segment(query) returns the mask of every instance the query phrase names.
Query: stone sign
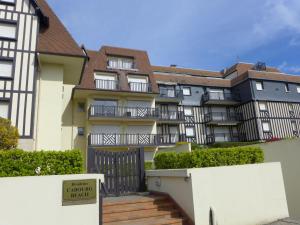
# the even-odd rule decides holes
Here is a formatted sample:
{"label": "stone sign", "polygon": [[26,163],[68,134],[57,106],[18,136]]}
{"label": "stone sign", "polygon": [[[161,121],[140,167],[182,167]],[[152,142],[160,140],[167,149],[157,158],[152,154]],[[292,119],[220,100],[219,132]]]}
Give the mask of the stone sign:
{"label": "stone sign", "polygon": [[97,193],[96,189],[97,189],[96,179],[88,179],[84,180],[67,180],[63,181],[63,189],[62,204],[63,206],[74,205],[91,204],[95,204],[97,201]]}

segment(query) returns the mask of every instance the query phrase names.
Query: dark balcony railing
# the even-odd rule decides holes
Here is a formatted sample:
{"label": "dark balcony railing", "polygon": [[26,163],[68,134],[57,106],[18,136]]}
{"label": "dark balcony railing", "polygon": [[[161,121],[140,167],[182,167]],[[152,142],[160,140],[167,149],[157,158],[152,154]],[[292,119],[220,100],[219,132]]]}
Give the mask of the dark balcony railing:
{"label": "dark balcony railing", "polygon": [[115,90],[119,89],[119,85],[118,81],[114,80],[108,80],[96,79],[95,81],[96,89],[109,90]]}
{"label": "dark balcony railing", "polygon": [[149,83],[143,83],[133,82],[129,82],[129,86],[131,91],[136,92],[151,92],[151,87]]}
{"label": "dark balcony railing", "polygon": [[97,134],[93,133],[95,134],[89,134],[88,138],[88,142],[89,146],[154,146],[165,145],[174,144],[179,141],[185,141],[185,137],[181,135],[175,134],[164,134],[166,135],[158,134]]}
{"label": "dark balcony railing", "polygon": [[159,97],[162,98],[172,98],[170,99],[174,98],[183,99],[183,91],[181,90],[177,90],[170,88],[164,88],[160,87],[160,92]]}
{"label": "dark balcony railing", "polygon": [[205,102],[212,100],[213,101],[240,101],[240,95],[238,94],[231,93],[213,92],[205,92],[202,97],[202,101]]}
{"label": "dark balcony railing", "polygon": [[211,113],[206,113],[204,117],[206,123],[213,122],[237,122],[242,121],[243,118],[241,113],[231,112],[233,113],[219,112],[209,112]]}
{"label": "dark balcony railing", "polygon": [[207,140],[208,144],[211,144],[217,142],[235,142],[242,141],[244,140],[244,136],[243,134],[233,133],[234,134],[226,133],[214,133],[216,134],[211,134],[207,135]]}
{"label": "dark balcony railing", "polygon": [[95,118],[98,117],[107,117],[122,118],[143,119],[158,119],[159,117],[158,109],[156,108],[130,107],[123,107],[111,106],[95,105],[91,105],[89,109],[89,117]]}
{"label": "dark balcony railing", "polygon": [[158,141],[159,145],[163,145],[176,144],[178,142],[182,142],[186,141],[186,137],[184,135],[174,134],[158,134]]}
{"label": "dark balcony railing", "polygon": [[88,142],[90,146],[156,146],[158,142],[157,141],[157,135],[155,134],[97,134],[93,133],[95,134],[90,134],[88,138]]}
{"label": "dark balcony railing", "polygon": [[167,111],[165,112],[160,112],[159,115],[159,119],[163,121],[183,121],[185,120],[185,116],[183,111]]}

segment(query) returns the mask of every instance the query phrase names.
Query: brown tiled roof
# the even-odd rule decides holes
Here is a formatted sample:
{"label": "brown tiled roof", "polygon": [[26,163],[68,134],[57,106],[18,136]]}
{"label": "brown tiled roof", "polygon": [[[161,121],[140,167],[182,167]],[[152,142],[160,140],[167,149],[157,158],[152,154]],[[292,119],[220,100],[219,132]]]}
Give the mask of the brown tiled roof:
{"label": "brown tiled roof", "polygon": [[[255,64],[247,63],[241,63],[239,62],[227,69],[226,70],[224,74],[224,78],[225,77],[230,74],[236,71],[237,71],[239,75],[244,73],[253,68]],[[271,67],[267,67],[266,70],[268,72],[280,72],[277,68]]]}
{"label": "brown tiled roof", "polygon": [[85,57],[82,50],[75,41],[59,19],[52,10],[49,6],[46,0],[36,0],[37,4],[41,9],[44,15],[49,18],[49,27],[41,27],[38,39],[38,44],[37,49],[39,52],[46,53],[62,55],[79,56]]}
{"label": "brown tiled roof", "polygon": [[[147,52],[138,50],[129,49],[114,47],[107,46],[103,46],[99,51],[87,51],[88,56],[90,60],[86,65],[82,80],[80,84],[77,88],[84,89],[95,89],[94,75],[94,71],[100,71],[105,72],[114,73],[118,76],[120,88],[120,91],[130,91],[127,79],[127,75],[148,75],[151,87],[153,93],[158,93],[158,87],[153,75],[152,72]],[[123,70],[107,69],[107,56],[117,56],[130,57],[134,58],[135,66],[136,70]]]}
{"label": "brown tiled roof", "polygon": [[222,79],[218,79],[203,77],[199,77],[183,75],[170,75],[158,74],[154,74],[154,78],[158,81],[169,82],[181,84],[190,85],[199,85],[203,86],[220,87],[229,87],[231,86],[231,82],[230,80]]}
{"label": "brown tiled roof", "polygon": [[220,73],[222,72],[213,71],[201,70],[195,69],[191,69],[175,67],[156,66],[155,66],[152,66],[153,73],[154,72],[161,72],[173,74],[184,74],[197,76],[212,77],[221,77],[224,75]]}

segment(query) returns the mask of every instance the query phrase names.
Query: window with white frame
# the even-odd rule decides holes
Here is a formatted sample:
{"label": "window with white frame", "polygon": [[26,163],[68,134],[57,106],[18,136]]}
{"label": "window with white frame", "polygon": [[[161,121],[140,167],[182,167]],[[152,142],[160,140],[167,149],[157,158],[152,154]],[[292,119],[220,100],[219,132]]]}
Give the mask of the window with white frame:
{"label": "window with white frame", "polygon": [[297,93],[300,93],[300,86],[297,86]]}
{"label": "window with white frame", "polygon": [[296,121],[291,121],[292,129],[293,131],[297,131],[297,126]]}
{"label": "window with white frame", "polygon": [[0,22],[0,37],[9,38],[15,39],[16,37],[16,24],[6,23]]}
{"label": "window with white frame", "polygon": [[195,137],[195,128],[193,127],[186,127],[185,131],[186,129],[186,137]]}
{"label": "window with white frame", "polygon": [[12,76],[13,63],[12,61],[0,60],[0,77],[2,77],[11,78]]}
{"label": "window with white frame", "polygon": [[270,132],[271,130],[270,126],[270,122],[262,122],[262,127],[264,132]]}
{"label": "window with white frame", "polygon": [[262,111],[267,111],[267,104],[264,102],[260,102],[259,105],[259,110]]}
{"label": "window with white frame", "polygon": [[184,115],[187,116],[193,116],[193,112],[192,107],[184,107]]}
{"label": "window with white frame", "polygon": [[0,101],[0,117],[2,118],[6,118],[6,119],[8,118],[9,104],[9,103],[4,101]]}
{"label": "window with white frame", "polygon": [[191,96],[191,88],[189,87],[184,87],[182,88],[183,92],[183,95],[186,96]]}
{"label": "window with white frame", "polygon": [[144,76],[129,76],[127,77],[129,86],[131,91],[140,92],[148,92],[149,90],[149,88],[148,77]]}
{"label": "window with white frame", "polygon": [[14,4],[15,2],[15,0],[0,0],[0,3],[9,3]]}
{"label": "window with white frame", "polygon": [[288,83],[285,83],[285,90],[286,92],[290,92],[290,88]]}
{"label": "window with white frame", "polygon": [[109,68],[120,69],[125,69],[129,70],[134,69],[134,60],[131,58],[113,57],[109,57],[108,60],[108,66]]}
{"label": "window with white frame", "polygon": [[99,89],[113,90],[117,89],[117,79],[116,75],[112,74],[104,74],[96,73],[95,76],[95,80],[96,88]]}
{"label": "window with white frame", "polygon": [[256,81],[256,89],[260,91],[262,91],[264,89],[263,84],[263,82],[261,81]]}

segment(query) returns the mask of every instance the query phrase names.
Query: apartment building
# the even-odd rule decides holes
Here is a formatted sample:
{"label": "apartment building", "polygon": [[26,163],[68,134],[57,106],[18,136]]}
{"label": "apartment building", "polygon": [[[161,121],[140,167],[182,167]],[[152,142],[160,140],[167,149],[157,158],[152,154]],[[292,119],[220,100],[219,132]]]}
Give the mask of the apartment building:
{"label": "apartment building", "polygon": [[168,67],[151,65],[147,52],[138,50],[104,46],[95,51],[79,47],[45,0],[0,0],[0,116],[10,119],[20,132],[20,147],[27,150],[48,149],[58,150],[80,148],[85,152],[90,147],[101,149],[121,150],[145,146],[146,159],[151,159],[156,150],[173,146],[178,142],[186,141],[201,144],[228,141],[246,141],[299,136],[300,128],[300,76],[294,76],[282,73],[276,68],[268,67],[262,63],[253,64],[238,63],[222,71],[211,71],[179,68],[175,66]]}

